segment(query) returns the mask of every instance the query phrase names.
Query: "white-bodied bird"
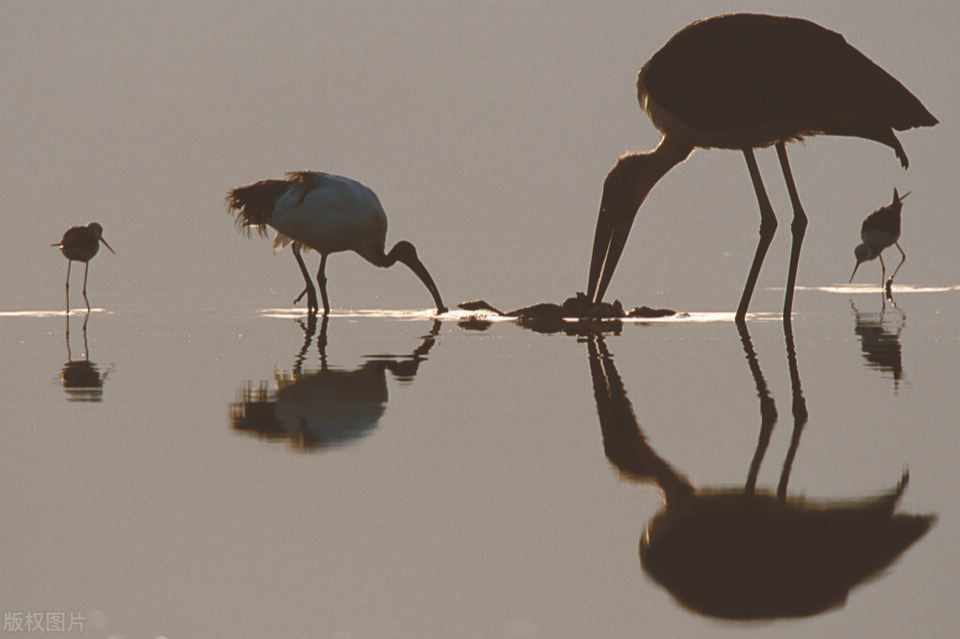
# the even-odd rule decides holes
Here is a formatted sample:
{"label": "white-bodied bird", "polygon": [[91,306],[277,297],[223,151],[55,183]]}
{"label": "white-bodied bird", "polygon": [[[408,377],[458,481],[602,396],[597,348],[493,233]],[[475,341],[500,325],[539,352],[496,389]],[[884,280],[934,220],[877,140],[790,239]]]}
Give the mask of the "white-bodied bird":
{"label": "white-bodied bird", "polygon": [[283,179],[270,179],[234,189],[227,196],[228,208],[237,215],[237,224],[242,228],[257,227],[263,235],[267,224],[278,232],[273,245],[277,251],[290,244],[306,284],[305,289],[294,302],[307,294],[309,311],[319,310],[315,290],[300,253],[301,246],[320,252],[321,259],[317,277],[325,315],[330,312],[326,288],[325,265],[329,253],[352,250],[375,266],[388,267],[399,261],[408,266],[424,284],[432,296],[439,314],[447,311],[434,281],[420,260],[411,242],[400,241],[388,253],[384,253],[387,219],[380,201],[371,189],[349,178],[318,172],[291,172]]}
{"label": "white-bodied bird", "polygon": [[752,14],[734,14],[710,18],[693,23],[673,36],[640,70],[637,84],[639,103],[664,138],[651,152],[627,154],[620,158],[605,180],[592,253],[587,296],[599,303],[613,275],[637,211],[656,182],[697,147],[739,150],[744,154],[761,211],[760,238],[736,315],[738,322],[745,317],[759,271],[777,224],[760,176],[753,149],[775,145],[793,209],[792,246],[784,306],[784,320],[790,318],[800,248],[807,223],[788,163],[784,143],[819,134],[851,136],[873,140],[893,148],[904,169],[909,161],[893,131],[937,124],[937,120],[903,85],[845,41],[841,35],[802,19]]}

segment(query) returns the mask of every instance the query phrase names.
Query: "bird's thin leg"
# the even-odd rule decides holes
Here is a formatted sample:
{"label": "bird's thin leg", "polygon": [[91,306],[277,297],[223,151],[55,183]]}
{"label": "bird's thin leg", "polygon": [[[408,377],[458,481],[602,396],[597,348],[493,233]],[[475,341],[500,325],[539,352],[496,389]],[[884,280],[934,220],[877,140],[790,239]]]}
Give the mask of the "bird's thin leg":
{"label": "bird's thin leg", "polygon": [[90,307],[86,291],[87,277],[89,265],[89,260],[85,265],[85,269],[83,287],[82,293],[85,301],[88,312],[90,311]]}
{"label": "bird's thin leg", "polygon": [[327,254],[321,254],[321,260],[317,275],[317,279],[320,289],[323,306],[323,310],[325,317],[329,312],[329,306],[326,288],[325,263],[327,258]]}
{"label": "bird's thin leg", "polygon": [[777,228],[777,221],[764,188],[752,148],[747,148],[743,150],[750,175],[757,197],[761,215],[761,221],[759,231],[760,237],[754,258],[742,295],[736,315],[737,322],[744,320],[765,255]]}
{"label": "bird's thin leg", "polygon": [[66,305],[66,310],[68,317],[70,312],[69,299],[69,286],[70,276],[71,272],[72,260],[68,260],[68,269],[66,281],[65,285]]}
{"label": "bird's thin leg", "polygon": [[887,283],[892,283],[892,282],[900,268],[905,260],[905,254],[897,241],[894,244],[900,252],[902,257],[900,262],[894,272],[889,279]]}
{"label": "bird's thin leg", "polygon": [[882,257],[882,254],[878,254],[878,258],[881,264],[882,270],[881,284],[883,285],[886,279],[885,272],[885,264]]}
{"label": "bird's thin leg", "polygon": [[789,165],[784,142],[777,142],[776,147],[793,210],[793,217],[791,229],[793,239],[790,258],[783,313],[784,319],[790,321],[794,291],[801,247],[808,221],[800,203],[796,187]]}
{"label": "bird's thin leg", "polygon": [[308,312],[314,312],[317,308],[316,292],[314,288],[308,271],[300,253],[300,246],[295,242],[292,246],[292,251],[294,255],[305,281],[305,288],[292,303],[296,304],[306,293],[308,300]]}

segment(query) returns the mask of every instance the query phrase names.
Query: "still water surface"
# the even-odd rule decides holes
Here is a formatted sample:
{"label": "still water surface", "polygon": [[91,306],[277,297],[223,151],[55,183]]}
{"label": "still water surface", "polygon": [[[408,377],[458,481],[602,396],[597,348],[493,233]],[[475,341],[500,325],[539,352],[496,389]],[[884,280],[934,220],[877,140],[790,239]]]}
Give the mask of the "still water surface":
{"label": "still water surface", "polygon": [[848,637],[954,636],[960,626],[960,521],[957,489],[960,353],[957,289],[895,289],[894,304],[863,288],[805,290],[790,333],[775,316],[754,315],[742,332],[727,314],[690,314],[677,319],[623,324],[597,337],[538,333],[513,324],[455,313],[438,321],[421,312],[334,314],[326,325],[289,310],[182,312],[154,315],[97,309],[64,317],[63,312],[0,312],[6,379],[0,388],[3,410],[0,485],[5,520],[0,545],[0,606],[7,620],[30,611],[80,615],[85,636],[546,637],[727,636]]}

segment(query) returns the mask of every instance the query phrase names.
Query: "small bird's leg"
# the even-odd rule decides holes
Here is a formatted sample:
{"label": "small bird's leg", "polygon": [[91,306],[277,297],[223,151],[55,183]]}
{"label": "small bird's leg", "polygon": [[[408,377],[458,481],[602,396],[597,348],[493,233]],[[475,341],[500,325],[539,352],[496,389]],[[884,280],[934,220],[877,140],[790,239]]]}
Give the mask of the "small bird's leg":
{"label": "small bird's leg", "polygon": [[329,306],[326,288],[325,265],[327,257],[327,254],[321,254],[321,260],[317,275],[317,281],[319,285],[322,299],[324,316],[326,316],[329,312]]}
{"label": "small bird's leg", "polygon": [[801,247],[808,221],[800,202],[795,184],[789,165],[784,142],[777,142],[776,147],[793,210],[793,217],[791,229],[793,239],[790,258],[783,313],[784,318],[787,322],[791,316],[794,291]]}
{"label": "small bird's leg", "polygon": [[87,277],[89,265],[89,260],[85,265],[84,281],[82,293],[85,301],[88,312],[90,311],[90,307],[86,291]]}
{"label": "small bird's leg", "polygon": [[902,257],[900,262],[894,272],[891,276],[888,281],[888,288],[892,283],[892,282],[900,268],[905,260],[905,254],[897,241],[894,244],[900,252]]}
{"label": "small bird's leg", "polygon": [[300,253],[300,248],[297,243],[293,243],[292,250],[305,281],[305,288],[292,303],[295,304],[306,294],[308,299],[308,312],[313,312],[317,310],[317,305],[316,292],[314,288],[308,271]]}
{"label": "small bird's leg", "polygon": [[757,197],[761,215],[761,221],[759,231],[760,237],[753,262],[744,288],[736,316],[738,322],[743,322],[745,317],[765,255],[777,228],[777,221],[764,188],[752,148],[745,148],[743,151]]}
{"label": "small bird's leg", "polygon": [[883,285],[886,279],[885,272],[885,264],[882,257],[882,254],[878,254],[878,258],[881,264],[882,270],[881,284]]}
{"label": "small bird's leg", "polygon": [[[68,317],[70,312],[69,299],[69,286],[70,276],[71,272],[72,260],[68,260],[68,269],[66,281],[65,285],[66,297],[66,310]],[[68,329],[69,332],[69,326]]]}

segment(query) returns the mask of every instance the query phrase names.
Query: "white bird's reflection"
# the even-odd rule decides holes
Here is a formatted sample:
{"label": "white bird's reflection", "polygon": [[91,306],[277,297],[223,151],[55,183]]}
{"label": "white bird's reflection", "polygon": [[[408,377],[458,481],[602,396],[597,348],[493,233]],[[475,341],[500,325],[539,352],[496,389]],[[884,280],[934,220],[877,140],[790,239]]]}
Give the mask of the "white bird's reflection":
{"label": "white bird's reflection", "polygon": [[348,443],[369,434],[377,425],[385,411],[388,399],[386,371],[402,382],[412,381],[439,333],[441,322],[435,321],[429,333],[422,338],[422,343],[408,356],[381,355],[368,358],[361,366],[351,371],[328,366],[325,349],[328,319],[323,317],[317,345],[320,356],[320,369],[311,371],[305,369],[304,363],[316,332],[317,317],[310,313],[305,324],[298,320],[304,332],[304,343],[296,357],[292,372],[277,371],[274,376],[276,390],[270,390],[268,381],[261,382],[255,390],[250,382],[239,394],[239,400],[230,406],[231,420],[234,429],[272,440],[286,441],[296,449],[307,450]]}
{"label": "white bird's reflection", "polygon": [[639,553],[642,569],[689,610],[716,618],[747,620],[810,616],[844,605],[851,589],[883,571],[925,533],[936,519],[931,515],[895,514],[895,509],[909,479],[905,472],[896,487],[879,495],[853,500],[816,500],[786,495],[790,470],[807,417],[790,326],[784,324],[793,395],[794,433],[776,492],[756,489],[756,480],[769,438],[777,419],[777,411],[762,374],[745,324],[737,323],[760,401],[762,433],[744,487],[697,488],[650,447],[639,427],[633,409],[602,336],[587,338],[590,366],[605,454],[625,478],[658,484],[666,502],[647,527],[640,541]]}

